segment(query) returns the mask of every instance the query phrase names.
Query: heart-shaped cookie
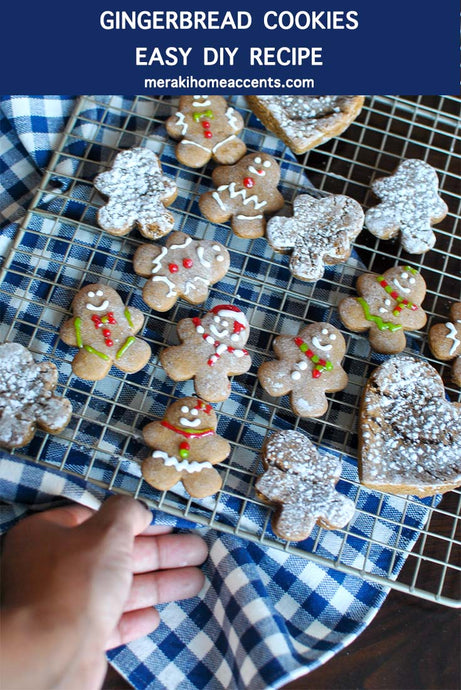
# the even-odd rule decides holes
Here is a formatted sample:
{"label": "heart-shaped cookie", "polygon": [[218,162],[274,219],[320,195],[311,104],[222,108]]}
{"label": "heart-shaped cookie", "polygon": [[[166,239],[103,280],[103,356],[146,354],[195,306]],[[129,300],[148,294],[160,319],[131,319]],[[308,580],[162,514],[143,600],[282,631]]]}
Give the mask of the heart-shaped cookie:
{"label": "heart-shaped cookie", "polygon": [[359,467],[361,482],[370,488],[397,494],[410,494],[422,497],[446,492],[461,485],[461,405],[446,400],[442,379],[431,365],[410,355],[399,355],[391,358],[378,367],[369,378],[362,397],[359,430],[360,451],[359,456]]}

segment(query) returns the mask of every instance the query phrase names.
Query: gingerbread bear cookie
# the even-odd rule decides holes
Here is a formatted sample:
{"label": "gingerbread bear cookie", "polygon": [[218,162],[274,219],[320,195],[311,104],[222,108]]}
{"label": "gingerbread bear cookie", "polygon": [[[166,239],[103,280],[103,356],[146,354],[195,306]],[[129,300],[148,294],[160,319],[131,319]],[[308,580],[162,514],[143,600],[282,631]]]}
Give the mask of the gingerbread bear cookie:
{"label": "gingerbread bear cookie", "polygon": [[453,303],[450,310],[450,321],[433,325],[429,331],[429,346],[433,355],[437,358],[443,361],[450,361],[454,359],[451,372],[452,380],[459,386],[461,386],[461,302]]}
{"label": "gingerbread bear cookie", "polygon": [[281,538],[291,541],[300,541],[309,537],[315,525],[328,529],[341,529],[352,519],[355,508],[353,501],[336,490],[335,486],[341,476],[342,462],[332,454],[320,453],[312,442],[302,433],[293,429],[274,433],[265,444],[263,450],[263,462],[265,471],[256,482],[255,487],[257,494],[262,498],[277,505],[277,509],[272,520],[272,527],[275,534]]}
{"label": "gingerbread bear cookie", "polygon": [[165,245],[161,247],[154,244],[146,244],[139,246],[134,255],[134,271],[139,275],[149,278],[143,289],[143,300],[152,308],[161,312],[169,310],[180,297],[193,304],[200,304],[207,299],[210,287],[224,277],[230,267],[230,255],[226,248],[218,242],[210,240],[195,240],[184,233],[177,231],[170,234]]}
{"label": "gingerbread bear cookie", "polygon": [[116,157],[111,170],[99,174],[94,180],[94,186],[103,195],[108,198],[108,202],[98,210],[97,218],[99,226],[111,234],[118,236],[123,236],[129,233],[135,225],[139,227],[141,234],[150,239],[158,239],[171,231],[174,224],[174,216],[165,208],[173,203],[177,195],[177,187],[175,181],[163,173],[158,156],[147,148],[138,147],[122,151]]}
{"label": "gingerbread bear cookie", "polygon": [[0,346],[0,446],[11,449],[25,446],[31,441],[35,433],[37,426],[48,433],[57,434],[67,426],[72,414],[72,407],[69,400],[54,393],[58,379],[57,367],[49,361],[36,362],[28,348],[16,343],[5,343]]}
{"label": "gingerbread bear cookie", "polygon": [[216,413],[210,405],[192,396],[180,399],[168,407],[162,420],[149,423],[143,430],[144,439],[148,446],[154,450],[151,456],[142,462],[142,471],[144,478],[150,485],[159,490],[168,490],[180,481],[191,497],[202,498],[213,495],[222,487],[222,480],[218,472],[213,466],[225,460],[231,452],[230,444],[216,433],[217,423]]}
{"label": "gingerbread bear cookie", "polygon": [[235,234],[241,237],[251,239],[260,237],[264,235],[266,224],[265,215],[272,213],[282,208],[284,200],[277,188],[280,177],[280,168],[276,160],[270,155],[263,153],[247,154],[234,165],[216,167],[212,174],[212,181],[217,190],[206,192],[200,196],[199,201],[200,210],[207,219],[215,223],[223,223],[231,219],[231,226]]}
{"label": "gingerbread bear cookie", "polygon": [[446,398],[442,379],[429,363],[409,355],[400,355],[389,359],[374,370],[367,382],[362,397],[359,424],[359,470],[361,482],[369,488],[398,494],[410,494],[422,497],[446,492],[461,485],[461,404],[451,403]]}
{"label": "gingerbread bear cookie", "polygon": [[388,354],[400,353],[406,346],[405,331],[409,331],[422,329],[426,323],[427,317],[421,306],[426,294],[426,284],[421,275],[411,266],[396,266],[379,275],[371,273],[362,275],[358,278],[356,287],[359,297],[349,297],[342,300],[338,306],[340,319],[349,330],[360,333],[369,330],[370,345],[377,352]]}
{"label": "gingerbread bear cookie", "polygon": [[323,277],[325,265],[331,265],[346,261],[349,257],[352,249],[351,244],[363,229],[364,213],[360,204],[353,199],[343,195],[334,195],[318,199],[304,193],[296,197],[293,204],[293,217],[275,216],[267,222],[266,235],[269,244],[275,251],[286,252],[291,250],[290,269],[295,278],[307,281],[315,281]]}
{"label": "gingerbread bear cookie", "polygon": [[177,331],[182,344],[168,347],[160,353],[160,361],[168,376],[175,381],[185,381],[193,378],[197,395],[208,402],[219,402],[229,397],[231,390],[230,376],[240,375],[248,371],[251,365],[251,358],[244,346],[249,336],[250,328],[245,316],[237,306],[224,304],[216,306],[206,313],[202,319],[198,317],[181,319],[177,325]]}
{"label": "gingerbread bear cookie", "polygon": [[296,414],[302,417],[320,417],[326,412],[328,405],[326,393],[342,390],[346,387],[349,378],[340,364],[346,352],[346,343],[340,331],[328,323],[316,322],[302,328],[297,336],[280,335],[274,339],[273,346],[277,359],[265,362],[258,368],[258,377],[261,385],[272,397],[280,397],[290,393],[291,407]]}
{"label": "gingerbread bear cookie", "polygon": [[239,112],[229,106],[224,98],[220,96],[182,96],[179,101],[178,111],[166,120],[166,126],[167,132],[172,138],[180,140],[176,147],[176,157],[181,164],[194,168],[202,167],[211,159],[221,164],[233,164],[246,153],[246,145],[238,136],[243,129],[244,124],[243,119]]}
{"label": "gingerbread bear cookie", "polygon": [[139,309],[126,307],[115,290],[103,284],[97,283],[88,285],[79,291],[73,299],[72,308],[74,316],[62,325],[60,331],[61,338],[66,344],[78,347],[79,351],[74,358],[72,364],[73,372],[82,379],[93,381],[101,380],[108,374],[112,365],[127,373],[134,373],[142,369],[150,359],[151,351],[149,344],[135,336],[143,328],[144,316]]}
{"label": "gingerbread bear cookie", "polygon": [[414,254],[423,254],[434,246],[436,238],[431,226],[443,220],[448,212],[448,207],[438,193],[438,177],[436,171],[428,164],[421,160],[411,159],[402,162],[393,175],[374,181],[371,186],[374,193],[382,202],[368,210],[365,216],[365,223],[369,231],[375,236],[381,239],[389,239],[395,237],[400,233],[400,242],[406,252]]}

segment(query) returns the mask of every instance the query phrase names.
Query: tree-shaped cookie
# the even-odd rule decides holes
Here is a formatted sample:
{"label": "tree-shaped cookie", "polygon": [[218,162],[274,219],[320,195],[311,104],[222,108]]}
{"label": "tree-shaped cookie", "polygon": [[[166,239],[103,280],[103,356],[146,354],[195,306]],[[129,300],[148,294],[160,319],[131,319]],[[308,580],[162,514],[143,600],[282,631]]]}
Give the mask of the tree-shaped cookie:
{"label": "tree-shaped cookie", "polygon": [[170,136],[180,140],[176,147],[176,157],[181,164],[194,168],[201,167],[211,159],[221,164],[233,164],[246,153],[246,145],[238,136],[243,129],[244,124],[243,119],[239,112],[227,104],[226,100],[220,96],[182,96],[179,101],[179,106],[177,112],[166,120],[166,129]]}
{"label": "tree-shaped cookie", "polygon": [[256,482],[255,489],[262,498],[278,506],[272,521],[272,527],[276,535],[291,542],[307,539],[316,524],[327,529],[341,529],[352,519],[355,509],[354,502],[337,491],[335,486],[340,477],[342,468],[341,461],[333,455],[325,453],[320,454],[316,447],[303,433],[293,430],[287,430],[274,433],[266,443],[263,449],[263,462],[265,471]]}
{"label": "tree-shaped cookie", "polygon": [[184,233],[177,231],[168,236],[165,246],[153,244],[143,244],[136,250],[133,261],[134,269],[137,274],[149,278],[143,289],[143,299],[151,308],[162,312],[170,309],[180,297],[193,304],[199,304],[207,299],[210,286],[222,279],[229,269],[230,257],[226,248],[218,242],[210,240],[195,240]]}
{"label": "tree-shaped cookie", "polygon": [[54,391],[57,385],[58,377],[56,366],[48,361],[36,362],[28,349],[18,343],[5,343],[0,346],[0,447],[13,448],[26,446],[34,436],[37,426],[49,433],[56,434],[65,428],[69,422],[72,414],[72,407],[70,401],[64,397],[57,396]]}
{"label": "tree-shaped cookie", "polygon": [[177,325],[177,331],[182,344],[168,347],[160,353],[160,361],[168,376],[175,381],[185,381],[193,378],[196,392],[199,397],[209,402],[216,402],[224,400],[229,397],[231,390],[229,377],[247,372],[251,365],[251,358],[244,346],[249,336],[249,324],[244,314],[235,305],[216,305],[201,318],[197,317],[181,319]]}
{"label": "tree-shaped cookie", "polygon": [[382,203],[368,210],[365,216],[365,225],[372,234],[381,239],[389,239],[395,237],[400,233],[400,241],[404,250],[409,253],[420,254],[427,252],[434,246],[436,238],[431,226],[441,221],[448,214],[448,207],[438,193],[438,177],[436,172],[429,164],[417,159],[410,159],[402,162],[392,176],[375,180],[370,187]]}
{"label": "tree-shaped cookie", "polygon": [[457,302],[452,304],[450,311],[450,321],[433,325],[429,331],[429,346],[434,356],[443,361],[453,361],[451,373],[453,381],[459,386],[461,386],[461,302]]}
{"label": "tree-shaped cookie", "polygon": [[94,381],[103,379],[109,372],[112,364],[125,373],[134,373],[142,369],[147,363],[151,355],[151,348],[146,342],[134,336],[142,329],[144,318],[141,310],[124,305],[118,293],[113,289],[105,285],[99,283],[88,285],[77,293],[72,303],[73,317],[61,325],[60,336],[65,343],[80,348],[72,363],[73,372],[82,379]]}
{"label": "tree-shaped cookie", "polygon": [[394,354],[401,352],[406,346],[405,331],[419,330],[426,324],[427,316],[421,306],[426,294],[426,284],[421,275],[411,266],[397,266],[388,270],[381,275],[371,273],[363,274],[358,278],[356,287],[359,297],[347,297],[338,304],[339,315],[344,325],[350,330],[356,332],[369,331],[370,346],[379,353]]}
{"label": "tree-shaped cookie", "polygon": [[158,239],[173,230],[174,216],[165,208],[174,202],[177,195],[177,187],[175,181],[164,174],[158,156],[147,148],[137,147],[120,152],[116,157],[111,170],[99,174],[94,180],[94,187],[109,200],[99,210],[97,216],[99,227],[114,235],[122,236],[127,234],[137,225],[142,235],[150,239]]}
{"label": "tree-shaped cookie", "polygon": [[304,417],[319,417],[326,412],[328,405],[326,393],[344,389],[348,381],[347,375],[341,365],[346,349],[346,343],[340,331],[328,323],[316,322],[301,329],[297,336],[281,335],[274,338],[273,347],[277,359],[265,362],[259,367],[258,376],[261,385],[271,396],[278,397],[289,394],[292,408],[297,415]]}
{"label": "tree-shaped cookie", "polygon": [[282,208],[284,200],[277,188],[280,177],[280,167],[274,158],[265,153],[247,154],[234,165],[219,166],[213,170],[212,180],[216,190],[206,192],[200,196],[199,203],[200,210],[207,219],[215,223],[223,223],[231,219],[231,226],[236,235],[249,239],[263,236],[266,225],[265,215],[272,213]]}
{"label": "tree-shaped cookie", "polygon": [[168,407],[162,420],[153,422],[144,427],[143,434],[146,443],[153,451],[152,455],[143,461],[142,468],[144,479],[157,490],[168,490],[180,481],[191,496],[201,498],[214,494],[222,487],[221,476],[213,466],[225,460],[230,453],[230,444],[216,433],[217,421],[216,413],[210,405],[192,396],[180,399]]}
{"label": "tree-shaped cookie", "polygon": [[335,195],[316,199],[307,194],[301,194],[296,197],[293,204],[293,217],[275,216],[268,221],[266,231],[267,240],[274,250],[284,252],[292,250],[290,262],[290,270],[296,278],[307,281],[316,281],[322,277],[326,266],[346,261],[351,253],[351,245],[363,228],[364,214],[361,205],[353,199],[343,195]]}

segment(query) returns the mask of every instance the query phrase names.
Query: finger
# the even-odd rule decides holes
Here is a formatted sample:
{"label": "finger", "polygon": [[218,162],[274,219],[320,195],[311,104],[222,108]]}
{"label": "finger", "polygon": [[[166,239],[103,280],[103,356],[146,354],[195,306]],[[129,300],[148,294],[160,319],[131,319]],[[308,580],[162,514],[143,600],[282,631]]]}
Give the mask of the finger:
{"label": "finger", "polygon": [[76,503],[50,509],[34,515],[38,519],[64,527],[75,527],[83,523],[95,514],[95,510]]}
{"label": "finger", "polygon": [[117,495],[111,497],[104,502],[99,511],[92,516],[87,522],[85,527],[89,529],[108,530],[117,534],[121,542],[142,533],[150,524],[152,517],[151,511],[141,502],[126,496]]}
{"label": "finger", "polygon": [[133,573],[144,573],[162,569],[177,568],[200,565],[207,558],[208,550],[205,542],[199,535],[192,534],[167,534],[151,537],[138,537],[135,541],[133,552]]}
{"label": "finger", "polygon": [[157,611],[153,608],[145,608],[145,609],[128,612],[122,615],[116,628],[113,632],[106,644],[106,649],[108,650],[123,644],[126,644],[134,640],[147,635],[157,628],[160,622],[160,617]]}
{"label": "finger", "polygon": [[158,604],[194,597],[199,593],[205,583],[205,577],[201,570],[195,567],[187,567],[179,569],[167,570],[135,575],[133,579],[130,593],[123,611],[130,611],[144,608]]}

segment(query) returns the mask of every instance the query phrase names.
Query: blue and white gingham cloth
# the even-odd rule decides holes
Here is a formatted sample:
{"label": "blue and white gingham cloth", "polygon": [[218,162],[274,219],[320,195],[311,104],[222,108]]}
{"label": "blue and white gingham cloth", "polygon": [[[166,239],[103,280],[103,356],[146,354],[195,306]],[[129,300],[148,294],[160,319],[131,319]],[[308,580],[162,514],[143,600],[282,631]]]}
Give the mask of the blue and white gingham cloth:
{"label": "blue and white gingham cloth", "polygon": [[[208,583],[199,598],[159,606],[162,621],[160,627],[149,636],[109,652],[110,663],[137,689],[164,690],[257,690],[278,688],[324,663],[356,638],[371,621],[386,597],[388,588],[317,564],[274,548],[269,548],[158,513],[153,519],[184,529],[198,529],[208,543],[209,557],[204,567]],[[7,254],[23,214],[75,103],[74,96],[4,96],[0,102],[0,209],[2,213],[0,256]],[[387,574],[391,562],[393,576],[397,576],[405,560],[392,549],[398,542],[399,554],[410,549],[427,516],[424,503],[407,506],[402,498],[388,497],[383,501],[377,494],[365,490],[360,492],[361,516],[355,525],[356,540],[350,540],[342,559],[354,566],[360,563],[375,574]],[[32,510],[41,509],[70,500],[95,508],[109,493],[84,481],[18,458],[1,450],[0,467],[1,531],[5,531]],[[320,554],[334,552],[338,538],[332,531],[318,548]],[[356,463],[344,463],[343,477],[356,477]],[[82,140],[73,139],[73,153],[82,154],[86,145],[82,131]],[[375,543],[371,549],[364,538],[374,529]],[[98,107],[94,104],[90,120],[98,121]],[[119,104],[129,103],[131,98],[119,96]],[[229,500],[229,515],[238,510]],[[408,531],[401,526],[403,510]],[[97,99],[103,103],[107,97],[101,96]],[[8,314],[7,302],[3,313]]]}

